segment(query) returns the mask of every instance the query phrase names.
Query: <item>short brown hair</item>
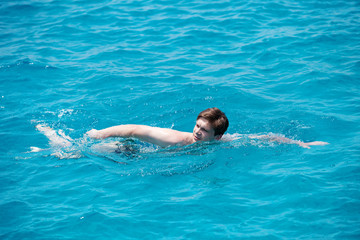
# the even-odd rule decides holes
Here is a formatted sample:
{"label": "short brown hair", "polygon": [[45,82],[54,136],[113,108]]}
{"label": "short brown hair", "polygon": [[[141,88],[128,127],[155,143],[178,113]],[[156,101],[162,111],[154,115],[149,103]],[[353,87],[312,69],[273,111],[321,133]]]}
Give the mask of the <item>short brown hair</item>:
{"label": "short brown hair", "polygon": [[199,118],[203,118],[209,121],[209,122],[212,126],[215,132],[214,134],[215,136],[219,135],[223,135],[226,131],[229,125],[229,122],[225,114],[219,109],[215,107],[213,108],[209,108],[201,112],[200,113],[197,118],[197,121]]}

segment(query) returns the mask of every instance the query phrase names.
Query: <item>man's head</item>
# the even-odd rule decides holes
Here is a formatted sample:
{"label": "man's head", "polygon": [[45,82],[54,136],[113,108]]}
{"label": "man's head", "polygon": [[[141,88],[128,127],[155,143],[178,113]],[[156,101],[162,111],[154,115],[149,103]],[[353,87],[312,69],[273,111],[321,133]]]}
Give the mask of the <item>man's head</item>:
{"label": "man's head", "polygon": [[222,111],[217,108],[208,108],[200,113],[197,118],[196,124],[193,131],[195,141],[208,141],[215,140],[213,139],[219,140],[226,131],[229,125],[229,124],[228,120],[226,116]]}

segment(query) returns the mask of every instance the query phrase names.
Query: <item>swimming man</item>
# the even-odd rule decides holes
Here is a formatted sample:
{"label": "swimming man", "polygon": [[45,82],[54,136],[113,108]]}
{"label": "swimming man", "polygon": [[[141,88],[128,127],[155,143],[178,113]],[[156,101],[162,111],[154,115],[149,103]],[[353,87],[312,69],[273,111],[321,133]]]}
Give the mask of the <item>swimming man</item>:
{"label": "swimming man", "polygon": [[[220,140],[230,124],[225,114],[217,108],[208,108],[200,113],[198,116],[192,133],[188,132],[183,132],[165,128],[154,127],[143,125],[119,125],[100,130],[93,129],[87,132],[88,136],[97,139],[102,139],[112,137],[122,137],[124,138],[133,137],[138,139],[144,141],[164,147],[179,145],[189,145],[198,142],[203,142]],[[250,138],[262,139],[270,141],[274,141],[282,143],[289,143],[298,145],[305,148],[310,148],[311,145],[325,145],[329,143],[319,141],[306,143],[289,139],[284,137],[267,135],[251,135]]]}

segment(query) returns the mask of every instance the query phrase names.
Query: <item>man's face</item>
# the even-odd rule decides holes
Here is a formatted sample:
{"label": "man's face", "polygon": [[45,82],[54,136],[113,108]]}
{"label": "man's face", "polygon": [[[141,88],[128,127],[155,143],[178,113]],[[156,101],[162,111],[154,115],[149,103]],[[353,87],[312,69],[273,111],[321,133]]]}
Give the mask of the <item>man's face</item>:
{"label": "man's face", "polygon": [[221,136],[214,136],[215,131],[214,130],[211,125],[207,120],[203,118],[199,118],[196,122],[193,132],[194,141],[211,141],[215,139],[219,140]]}

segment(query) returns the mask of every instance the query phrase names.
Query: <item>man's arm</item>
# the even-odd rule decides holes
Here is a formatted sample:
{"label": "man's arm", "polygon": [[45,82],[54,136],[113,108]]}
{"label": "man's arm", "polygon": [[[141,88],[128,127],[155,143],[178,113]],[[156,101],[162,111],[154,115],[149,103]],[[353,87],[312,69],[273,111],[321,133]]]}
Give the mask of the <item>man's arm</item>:
{"label": "man's arm", "polygon": [[86,133],[92,138],[101,139],[112,137],[121,137],[125,138],[132,137],[138,138],[140,140],[155,144],[164,147],[180,144],[181,145],[185,144],[185,136],[187,133],[180,132],[175,130],[148,126],[144,125],[119,125],[100,130],[93,129]]}
{"label": "man's arm", "polygon": [[304,148],[310,148],[310,146],[317,145],[326,145],[330,143],[320,141],[308,142],[306,143],[299,140],[293,140],[285,137],[270,135],[252,135],[248,137],[250,138],[259,139],[264,139],[269,141],[273,141],[281,143],[296,144]]}

